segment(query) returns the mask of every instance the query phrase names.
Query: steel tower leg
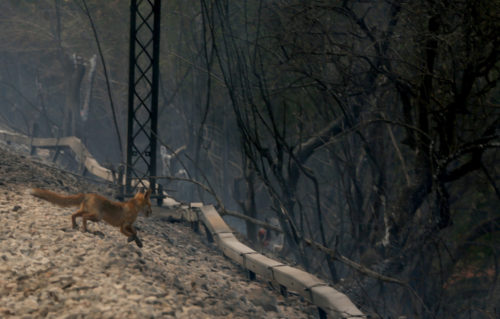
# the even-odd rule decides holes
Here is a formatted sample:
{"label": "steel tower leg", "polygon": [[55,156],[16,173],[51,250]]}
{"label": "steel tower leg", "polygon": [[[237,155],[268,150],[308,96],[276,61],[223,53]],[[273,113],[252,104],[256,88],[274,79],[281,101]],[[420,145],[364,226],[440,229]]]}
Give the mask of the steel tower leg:
{"label": "steel tower leg", "polygon": [[158,108],[159,56],[160,38],[160,22],[161,0],[131,0],[130,13],[129,82],[128,105],[127,150],[127,155],[124,197],[132,197],[139,188],[148,188],[144,181],[149,180],[149,184],[153,191],[152,197],[163,198],[162,194],[158,192],[155,179],[156,173],[157,126]]}

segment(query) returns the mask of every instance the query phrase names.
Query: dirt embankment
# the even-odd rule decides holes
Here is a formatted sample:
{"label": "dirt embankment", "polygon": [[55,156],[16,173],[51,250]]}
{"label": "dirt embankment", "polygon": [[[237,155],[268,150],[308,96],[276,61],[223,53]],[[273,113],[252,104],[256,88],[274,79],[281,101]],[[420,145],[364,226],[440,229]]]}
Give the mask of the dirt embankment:
{"label": "dirt embankment", "polygon": [[72,229],[70,219],[72,208],[60,208],[30,196],[28,191],[32,187],[40,187],[68,193],[93,191],[110,197],[113,191],[104,185],[97,185],[82,178],[33,161],[28,156],[17,154],[0,144],[0,318],[7,318],[270,318],[315,318],[315,309],[294,295],[285,299],[262,282],[248,281],[243,270],[223,257],[219,251],[185,225],[168,223],[158,216],[146,219],[141,216],[137,223],[144,246],[141,250],[133,242],[128,244],[126,239],[117,229],[102,223],[89,223],[90,233]]}

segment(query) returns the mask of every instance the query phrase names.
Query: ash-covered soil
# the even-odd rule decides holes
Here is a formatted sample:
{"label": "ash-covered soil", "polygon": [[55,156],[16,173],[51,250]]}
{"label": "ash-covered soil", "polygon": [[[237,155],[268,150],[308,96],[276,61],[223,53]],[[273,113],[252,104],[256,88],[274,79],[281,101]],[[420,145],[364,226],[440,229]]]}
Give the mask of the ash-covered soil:
{"label": "ash-covered soil", "polygon": [[4,145],[0,145],[0,318],[249,318],[316,318],[316,308],[303,302],[296,296],[283,297],[264,282],[247,280],[245,272],[223,256],[216,247],[182,223],[169,223],[159,216],[138,219],[139,235],[144,245],[142,249],[131,243],[115,228],[103,223],[89,223],[90,232],[86,233],[72,229],[70,216],[74,208],[61,208],[32,197],[29,193],[30,187],[41,187],[64,193],[95,192],[111,197],[113,193],[111,188],[32,160],[29,156],[23,155]]}

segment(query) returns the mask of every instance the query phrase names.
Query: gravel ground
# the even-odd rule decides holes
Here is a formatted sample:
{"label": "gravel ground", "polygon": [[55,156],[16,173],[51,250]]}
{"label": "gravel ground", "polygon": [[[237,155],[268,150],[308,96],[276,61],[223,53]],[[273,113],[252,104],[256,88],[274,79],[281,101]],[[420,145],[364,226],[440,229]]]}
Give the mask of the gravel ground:
{"label": "gravel ground", "polygon": [[16,152],[0,144],[0,318],[253,318],[316,318],[315,308],[294,295],[285,298],[264,282],[247,280],[245,273],[241,268],[222,256],[216,247],[182,223],[170,223],[158,216],[138,219],[139,236],[145,245],[142,249],[131,243],[115,228],[103,223],[89,223],[90,232],[85,233],[71,228],[70,214],[75,210],[71,208],[61,208],[32,197],[29,193],[30,187],[41,187],[64,193],[95,191],[110,197],[114,191],[104,185],[98,185],[75,175],[60,171],[45,164],[32,161],[30,157]]}

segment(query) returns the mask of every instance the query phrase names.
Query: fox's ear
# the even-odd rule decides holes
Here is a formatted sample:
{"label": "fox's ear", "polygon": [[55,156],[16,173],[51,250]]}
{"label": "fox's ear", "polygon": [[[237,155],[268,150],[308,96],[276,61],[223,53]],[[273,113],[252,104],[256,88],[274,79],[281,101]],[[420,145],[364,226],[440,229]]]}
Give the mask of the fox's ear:
{"label": "fox's ear", "polygon": [[150,187],[146,192],[145,194],[145,198],[149,198],[151,194],[152,191]]}

